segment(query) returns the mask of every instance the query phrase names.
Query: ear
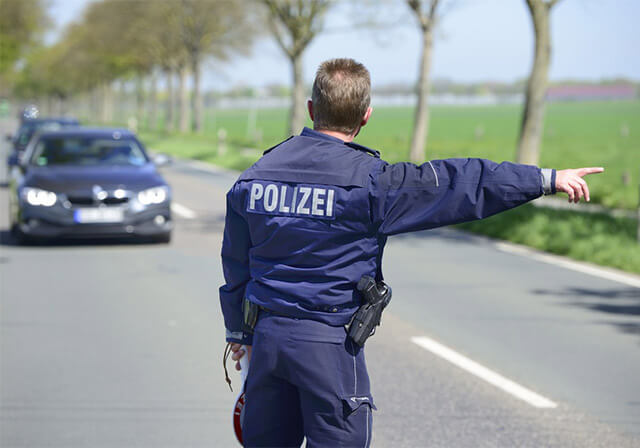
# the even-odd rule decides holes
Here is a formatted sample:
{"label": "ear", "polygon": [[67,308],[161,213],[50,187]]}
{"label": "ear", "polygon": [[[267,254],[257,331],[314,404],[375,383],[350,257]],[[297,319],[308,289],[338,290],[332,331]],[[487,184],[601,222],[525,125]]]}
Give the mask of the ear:
{"label": "ear", "polygon": [[307,105],[310,118],[312,122],[314,121],[313,108],[312,100],[308,100]]}
{"label": "ear", "polygon": [[362,120],[360,125],[361,127],[366,125],[370,118],[373,111],[373,109],[372,107],[368,107]]}

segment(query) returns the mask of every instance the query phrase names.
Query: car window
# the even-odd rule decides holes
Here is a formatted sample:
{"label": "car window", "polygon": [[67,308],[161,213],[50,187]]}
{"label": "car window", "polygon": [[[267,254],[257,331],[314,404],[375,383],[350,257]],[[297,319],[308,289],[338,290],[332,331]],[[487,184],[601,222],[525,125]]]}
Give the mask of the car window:
{"label": "car window", "polygon": [[61,123],[53,121],[49,122],[45,121],[44,122],[28,123],[22,125],[19,129],[17,136],[17,141],[18,145],[23,147],[27,145],[32,137],[36,131],[53,131],[60,130],[64,125]]}
{"label": "car window", "polygon": [[141,147],[133,140],[122,140],[99,138],[73,137],[48,137],[40,140],[37,144],[29,163],[40,166],[59,165],[142,165],[149,161]]}

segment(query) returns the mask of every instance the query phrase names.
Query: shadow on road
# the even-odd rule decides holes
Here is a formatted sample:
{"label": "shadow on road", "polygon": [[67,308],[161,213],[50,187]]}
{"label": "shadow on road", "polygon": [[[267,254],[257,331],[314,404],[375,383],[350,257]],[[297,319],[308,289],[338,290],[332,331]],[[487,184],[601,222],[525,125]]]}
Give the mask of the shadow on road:
{"label": "shadow on road", "polygon": [[[571,299],[563,305],[578,307],[592,311],[609,315],[624,316],[634,319],[640,316],[640,289],[632,287],[629,288],[623,287],[615,289],[596,289],[580,288],[573,287],[560,291],[556,291],[540,289],[532,291],[534,294],[551,296],[561,298],[566,298]],[[612,321],[600,321],[596,323],[611,325],[623,333],[640,336],[640,321],[634,320],[628,322]]]}
{"label": "shadow on road", "polygon": [[19,247],[57,247],[98,246],[117,246],[122,245],[131,246],[154,245],[162,246],[162,244],[158,243],[151,239],[147,238],[120,237],[92,238],[64,238],[54,239],[30,240],[29,242],[20,244],[9,230],[0,230],[0,246]]}

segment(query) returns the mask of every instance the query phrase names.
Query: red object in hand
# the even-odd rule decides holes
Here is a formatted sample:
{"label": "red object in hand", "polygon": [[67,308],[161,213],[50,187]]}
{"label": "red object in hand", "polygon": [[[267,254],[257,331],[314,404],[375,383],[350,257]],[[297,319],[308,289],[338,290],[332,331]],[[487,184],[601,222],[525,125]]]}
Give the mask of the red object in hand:
{"label": "red object in hand", "polygon": [[233,426],[236,437],[240,444],[243,445],[243,435],[242,430],[244,418],[245,394],[246,381],[249,368],[249,347],[244,345],[240,348],[244,353],[238,361],[240,365],[241,380],[242,382],[241,390],[236,400],[233,410]]}
{"label": "red object in hand", "polygon": [[235,434],[237,439],[241,445],[243,445],[242,424],[244,416],[245,395],[243,390],[239,396],[236,401],[234,408],[233,415],[233,425]]}

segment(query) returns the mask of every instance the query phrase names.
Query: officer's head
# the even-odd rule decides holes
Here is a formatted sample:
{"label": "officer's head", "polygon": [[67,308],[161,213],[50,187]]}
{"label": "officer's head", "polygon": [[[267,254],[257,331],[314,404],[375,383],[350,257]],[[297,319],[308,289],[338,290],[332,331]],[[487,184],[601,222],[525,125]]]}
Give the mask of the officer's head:
{"label": "officer's head", "polygon": [[371,113],[370,102],[370,76],[366,67],[352,59],[344,59],[340,58],[323,62],[318,69],[312,91],[312,100],[308,103],[310,116],[314,123],[314,129],[334,131],[350,135],[356,135],[361,127],[365,125]]}

